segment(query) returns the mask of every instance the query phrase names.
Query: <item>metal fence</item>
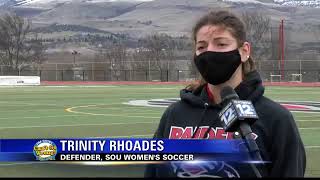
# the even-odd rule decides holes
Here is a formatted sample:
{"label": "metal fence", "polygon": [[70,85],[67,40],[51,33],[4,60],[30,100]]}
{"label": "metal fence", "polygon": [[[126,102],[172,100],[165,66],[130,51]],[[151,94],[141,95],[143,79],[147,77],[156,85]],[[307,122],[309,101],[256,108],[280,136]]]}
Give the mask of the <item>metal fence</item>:
{"label": "metal fence", "polygon": [[40,76],[41,81],[185,81],[195,79],[196,77],[191,78],[190,73],[192,72],[188,70],[161,70],[163,71],[157,70],[123,70],[74,70],[76,71],[68,70],[24,70],[19,72],[17,71],[12,71],[5,73],[0,72],[0,75],[4,75],[9,76],[13,75],[18,76]]}
{"label": "metal fence", "polygon": [[280,81],[287,82],[293,81],[304,82],[319,82],[320,80],[320,61],[318,60],[300,60],[302,61],[290,60],[292,61],[287,60],[282,63],[278,61],[266,61],[256,62],[256,64],[257,68],[261,75],[264,81],[269,82],[277,81],[280,82]]}
{"label": "metal fence", "polygon": [[[192,66],[189,60],[183,62],[179,61],[179,62],[161,69],[157,69],[153,66],[147,66],[144,68],[133,68],[132,62],[126,62],[126,69],[117,68],[109,63],[93,63],[71,64],[43,64],[39,69],[30,69],[14,70],[7,66],[0,66],[0,75],[5,76],[11,75],[26,76],[31,76],[35,75],[40,77],[42,81],[163,81],[161,82],[170,81],[187,81],[197,79],[199,76]],[[282,64],[278,61],[268,60],[270,61],[264,61],[256,62],[256,68],[260,73],[263,81],[270,82],[287,82],[291,81],[306,82],[320,82],[320,61],[315,60],[291,61],[286,61]]]}

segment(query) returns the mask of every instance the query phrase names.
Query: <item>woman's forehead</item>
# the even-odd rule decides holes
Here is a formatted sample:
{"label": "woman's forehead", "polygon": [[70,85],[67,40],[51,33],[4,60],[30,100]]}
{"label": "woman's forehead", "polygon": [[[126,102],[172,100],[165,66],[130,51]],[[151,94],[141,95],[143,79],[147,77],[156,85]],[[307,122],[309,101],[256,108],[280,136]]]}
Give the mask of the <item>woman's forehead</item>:
{"label": "woman's forehead", "polygon": [[225,27],[217,25],[206,25],[202,27],[201,27],[197,33],[197,37],[196,35],[197,41],[206,41],[212,39],[234,39],[229,31]]}

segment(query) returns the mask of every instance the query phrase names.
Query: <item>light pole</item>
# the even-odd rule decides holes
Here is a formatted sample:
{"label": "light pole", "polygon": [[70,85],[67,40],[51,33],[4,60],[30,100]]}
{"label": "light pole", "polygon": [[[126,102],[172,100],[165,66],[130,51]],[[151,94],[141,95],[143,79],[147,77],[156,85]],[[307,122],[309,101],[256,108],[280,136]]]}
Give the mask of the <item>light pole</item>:
{"label": "light pole", "polygon": [[[73,57],[73,69],[72,67],[73,71],[73,79],[76,80],[76,75],[79,74],[79,68],[81,67],[76,67],[76,62],[75,64],[76,60],[76,55],[81,54],[75,50],[74,49],[72,53]],[[84,78],[83,76],[82,80]]]}
{"label": "light pole", "polygon": [[[99,57],[100,55],[99,59],[100,62],[101,59],[100,58],[104,58],[103,57],[103,55],[102,51],[103,45],[100,43],[98,46],[99,52]],[[105,59],[101,60],[103,61]]]}
{"label": "light pole", "polygon": [[163,48],[162,51],[164,54],[164,58],[167,62],[166,61],[167,65],[167,72],[166,70],[167,79],[165,80],[169,81],[169,59],[166,49]]}
{"label": "light pole", "polygon": [[74,58],[73,61],[74,61],[73,64],[75,65],[76,54],[77,55],[81,53],[76,52],[78,51],[73,50],[72,54]]}

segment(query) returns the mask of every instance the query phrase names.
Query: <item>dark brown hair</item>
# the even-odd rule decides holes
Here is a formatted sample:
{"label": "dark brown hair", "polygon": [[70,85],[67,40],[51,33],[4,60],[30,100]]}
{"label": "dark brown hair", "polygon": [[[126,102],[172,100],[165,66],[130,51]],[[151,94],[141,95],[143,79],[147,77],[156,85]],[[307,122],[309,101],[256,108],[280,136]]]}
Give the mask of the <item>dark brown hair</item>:
{"label": "dark brown hair", "polygon": [[[242,21],[234,14],[228,11],[222,10],[220,11],[212,11],[203,16],[198,20],[193,28],[192,34],[192,38],[195,46],[196,40],[196,36],[198,32],[203,26],[210,25],[215,25],[220,26],[224,28],[230,32],[233,37],[237,40],[238,47],[241,47],[246,40],[246,33],[244,25]],[[255,65],[253,60],[250,56],[248,60],[248,61],[242,64],[242,69],[243,75],[245,75],[255,69]],[[193,82],[186,87],[186,89],[193,91],[197,89],[207,83],[201,76],[201,79],[194,82]],[[194,51],[194,56],[196,56],[195,53]]]}

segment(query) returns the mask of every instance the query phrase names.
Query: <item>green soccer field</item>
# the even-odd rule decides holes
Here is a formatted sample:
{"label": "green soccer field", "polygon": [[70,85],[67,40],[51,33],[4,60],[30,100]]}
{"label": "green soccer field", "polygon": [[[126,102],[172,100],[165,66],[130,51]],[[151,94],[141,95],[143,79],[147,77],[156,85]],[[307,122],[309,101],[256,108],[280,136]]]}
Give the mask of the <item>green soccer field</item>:
{"label": "green soccer field", "polygon": [[[114,86],[50,86],[28,87],[0,87],[0,138],[62,138],[85,137],[152,137],[161,116],[166,108],[154,107],[149,107],[126,105],[125,103],[131,100],[146,100],[164,98],[175,98],[179,97],[179,90],[184,87],[181,85],[118,85]],[[37,163],[9,162],[11,163],[0,163],[0,177],[120,177],[139,177],[143,175],[143,165],[137,165],[125,166],[121,165],[115,166],[102,165],[98,166],[90,165],[76,164],[36,162]],[[307,150],[307,177],[320,177],[320,113],[305,113],[299,112],[294,114],[300,132]],[[320,102],[320,88],[292,87],[266,87],[265,95],[275,100],[304,101]]]}

